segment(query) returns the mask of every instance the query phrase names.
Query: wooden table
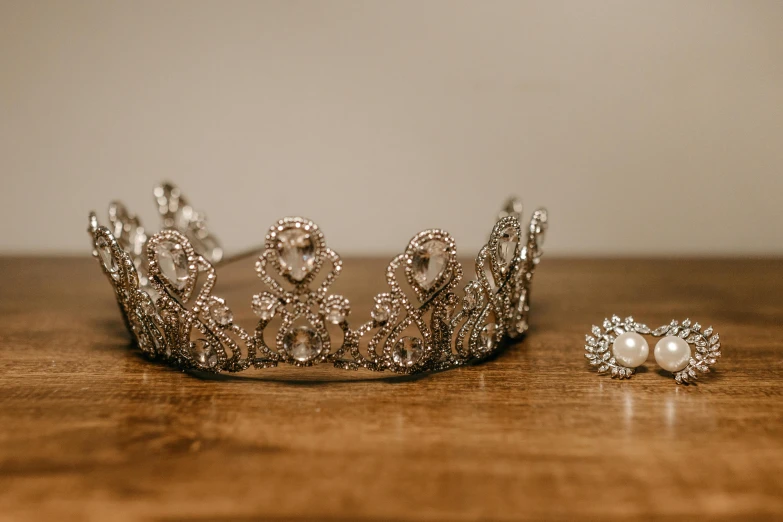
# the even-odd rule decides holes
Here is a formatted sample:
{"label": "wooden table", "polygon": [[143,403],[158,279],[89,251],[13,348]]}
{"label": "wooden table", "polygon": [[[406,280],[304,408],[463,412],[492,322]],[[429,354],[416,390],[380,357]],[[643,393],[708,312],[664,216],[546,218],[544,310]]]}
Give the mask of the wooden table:
{"label": "wooden table", "polygon": [[[783,260],[543,260],[534,282],[532,328],[526,340],[484,364],[412,379],[365,372],[344,372],[323,366],[311,370],[286,367],[206,380],[147,360],[130,345],[110,288],[92,259],[3,258],[0,269],[0,518],[12,520],[253,520],[258,518],[290,520],[473,520],[622,520],[690,517],[713,520],[783,520]],[[723,338],[723,359],[695,386],[677,386],[669,375],[660,374],[651,355],[646,369],[627,381],[614,381],[589,369],[583,354],[583,340],[591,325],[616,312],[654,325],[688,317],[714,325]],[[335,288],[354,302],[354,319],[367,319],[373,294],[384,289],[384,260],[348,260]],[[227,268],[218,284],[219,293],[233,302],[245,302],[261,287],[249,260]],[[253,324],[250,308],[235,310],[239,323]]]}

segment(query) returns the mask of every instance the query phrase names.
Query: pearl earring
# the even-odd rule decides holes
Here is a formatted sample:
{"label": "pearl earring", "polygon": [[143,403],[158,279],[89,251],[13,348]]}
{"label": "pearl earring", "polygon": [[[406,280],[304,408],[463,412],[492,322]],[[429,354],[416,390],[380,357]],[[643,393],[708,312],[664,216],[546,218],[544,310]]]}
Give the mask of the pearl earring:
{"label": "pearl earring", "polygon": [[656,345],[654,351],[655,360],[661,368],[674,374],[677,384],[688,383],[697,379],[699,373],[707,373],[720,356],[720,336],[710,327],[702,331],[700,323],[691,323],[689,318],[680,323],[675,320],[668,324],[651,331],[645,324],[636,322],[632,316],[622,320],[617,315],[603,321],[603,327],[592,326],[592,335],[586,335],[585,356],[592,366],[598,366],[598,373],[610,373],[612,378],[630,378],[638,367],[647,360],[649,353],[649,345],[642,335],[650,335],[661,338]]}

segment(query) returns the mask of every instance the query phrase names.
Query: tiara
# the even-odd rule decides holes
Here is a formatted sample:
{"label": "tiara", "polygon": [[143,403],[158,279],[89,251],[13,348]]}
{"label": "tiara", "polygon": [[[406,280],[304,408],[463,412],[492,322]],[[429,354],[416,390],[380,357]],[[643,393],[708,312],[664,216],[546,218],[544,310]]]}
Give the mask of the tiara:
{"label": "tiara", "polygon": [[[214,372],[273,367],[283,363],[302,367],[328,362],[340,369],[386,371],[407,374],[440,370],[479,361],[497,352],[505,339],[519,339],[528,329],[531,279],[542,254],[541,247],[547,225],[546,209],[534,211],[525,237],[520,222],[521,204],[512,198],[500,214],[485,245],[475,259],[476,278],[468,282],[459,296],[455,291],[464,273],[451,234],[441,229],[427,229],[413,236],[404,252],[393,258],[386,269],[387,290],[375,296],[370,320],[355,327],[349,326],[350,303],[346,297],[329,292],[332,284],[342,271],[341,257],[326,245],[324,233],[314,222],[298,216],[281,219],[268,230],[263,248],[226,258],[220,243],[208,228],[204,214],[193,209],[176,185],[165,183],[153,189],[163,230],[148,236],[138,218],[117,201],[109,205],[109,227],[99,225],[95,212],[89,214],[89,230],[94,254],[112,286],[125,323],[137,346],[146,354],[178,368]],[[247,330],[234,323],[234,315],[226,300],[212,293],[217,279],[216,267],[257,254],[255,269],[264,286],[249,301],[258,322],[254,330]]]}

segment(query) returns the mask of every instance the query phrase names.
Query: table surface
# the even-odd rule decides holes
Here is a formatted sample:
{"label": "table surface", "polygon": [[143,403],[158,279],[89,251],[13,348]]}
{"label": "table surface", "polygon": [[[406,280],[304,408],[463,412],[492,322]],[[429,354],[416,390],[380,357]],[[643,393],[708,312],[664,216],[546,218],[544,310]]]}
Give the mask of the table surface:
{"label": "table surface", "polygon": [[[210,378],[180,372],[144,358],[130,343],[109,286],[95,262],[88,259],[0,258],[0,517],[15,520],[176,520],[180,519],[227,520],[279,519],[466,520],[700,518],[712,520],[783,519],[783,260],[600,260],[544,259],[534,279],[532,326],[526,339],[483,364],[418,377],[286,367]],[[715,327],[722,337],[723,359],[696,386],[679,386],[651,360],[631,380],[617,381],[596,374],[583,357],[583,340],[591,325],[614,313],[633,316],[652,326],[687,317]],[[384,289],[384,259],[346,259],[343,275],[333,288],[351,299],[356,320],[367,319],[373,295]],[[246,302],[261,286],[248,259],[223,270],[215,292],[234,302]],[[253,324],[250,308],[235,311],[238,323]]]}

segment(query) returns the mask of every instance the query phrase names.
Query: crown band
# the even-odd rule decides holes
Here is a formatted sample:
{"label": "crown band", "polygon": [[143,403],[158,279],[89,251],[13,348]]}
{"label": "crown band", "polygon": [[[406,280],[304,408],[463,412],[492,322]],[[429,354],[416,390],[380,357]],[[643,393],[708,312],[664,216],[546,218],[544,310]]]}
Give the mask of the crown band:
{"label": "crown band", "polygon": [[329,293],[330,286],[343,270],[340,256],[326,245],[324,234],[314,222],[300,217],[282,219],[270,228],[255,268],[266,290],[252,296],[251,307],[259,321],[253,332],[234,324],[233,313],[225,301],[212,293],[217,277],[216,266],[249,255],[245,253],[226,260],[219,242],[208,230],[203,215],[193,210],[176,186],[162,183],[154,192],[164,229],[148,237],[137,218],[116,201],[109,208],[110,228],[99,226],[95,213],[90,213],[88,230],[93,241],[93,252],[112,285],[127,327],[141,350],[178,368],[217,372],[272,367],[284,362],[298,367],[331,362],[336,368],[394,372],[408,374],[445,369],[484,359],[498,350],[503,339],[517,339],[527,331],[531,280],[542,253],[541,248],[547,224],[546,209],[535,210],[525,236],[520,224],[521,204],[512,199],[493,227],[489,240],[476,257],[476,278],[466,284],[462,298],[454,292],[463,275],[453,239],[445,230],[431,229],[416,234],[403,253],[393,258],[386,269],[387,291],[376,295],[370,321],[353,328],[349,325],[350,303],[344,296]]}

